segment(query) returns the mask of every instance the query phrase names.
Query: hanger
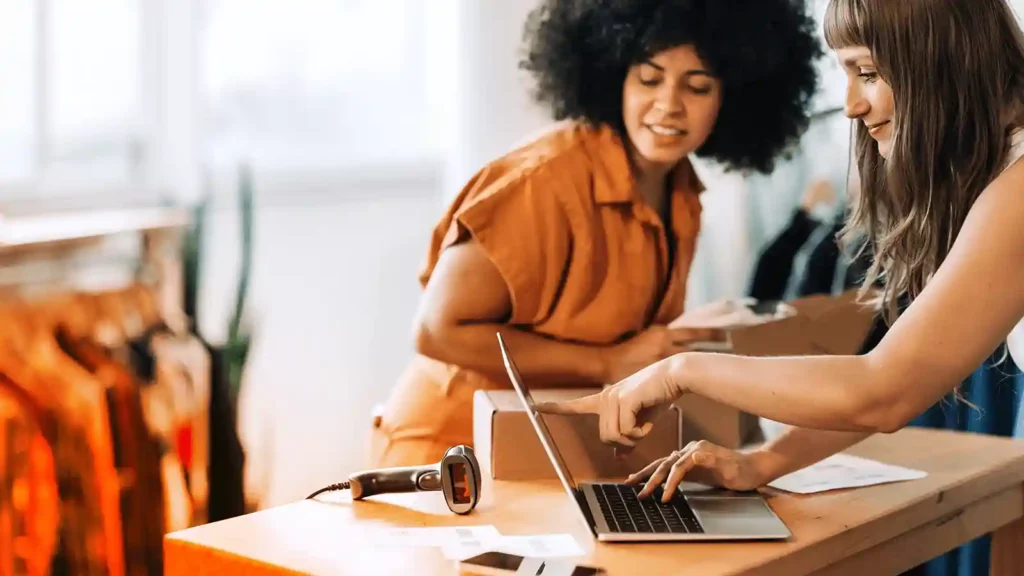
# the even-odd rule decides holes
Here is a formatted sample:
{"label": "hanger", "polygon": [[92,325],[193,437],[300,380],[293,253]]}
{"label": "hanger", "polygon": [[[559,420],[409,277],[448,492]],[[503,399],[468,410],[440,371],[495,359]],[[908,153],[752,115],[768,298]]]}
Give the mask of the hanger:
{"label": "hanger", "polygon": [[129,297],[134,304],[136,310],[140,316],[146,331],[164,323],[164,318],[154,289],[141,283],[137,283],[128,289]]}

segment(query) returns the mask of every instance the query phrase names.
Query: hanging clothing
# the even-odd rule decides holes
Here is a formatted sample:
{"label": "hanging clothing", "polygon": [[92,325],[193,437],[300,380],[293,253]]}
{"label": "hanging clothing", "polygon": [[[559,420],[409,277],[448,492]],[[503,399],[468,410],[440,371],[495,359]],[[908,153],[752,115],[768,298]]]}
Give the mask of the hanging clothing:
{"label": "hanging clothing", "polygon": [[[961,393],[972,406],[958,399],[951,393],[914,420],[908,425],[921,427],[960,431],[1009,437],[1021,437],[1024,430],[1020,430],[1018,424],[1022,415],[1021,400],[1024,395],[1024,376],[1012,358],[1004,358],[1003,350],[998,350],[961,385]],[[908,572],[903,576],[985,576],[989,575],[990,537],[986,535],[959,547]]]}
{"label": "hanging clothing", "polygon": [[[444,249],[472,238],[482,247],[506,281],[513,304],[509,324],[558,340],[609,345],[657,323],[668,323],[682,313],[688,276],[699,230],[701,208],[699,195],[703,188],[689,162],[684,161],[673,174],[668,223],[638,195],[624,145],[613,129],[565,122],[543,136],[487,165],[466,185],[434,229],[420,281],[425,287]],[[472,398],[475,390],[511,387],[476,372],[417,354],[400,378],[381,414],[372,462],[375,467],[436,462],[452,444],[472,444]]]}
{"label": "hanging clothing", "polygon": [[178,440],[182,424],[199,418],[195,399],[207,391],[176,376],[195,367],[168,350],[167,342],[189,342],[188,336],[166,334],[162,322],[133,308],[139,290],[132,288],[124,292],[62,298],[33,305],[29,303],[9,303],[0,308],[0,436],[0,489],[14,497],[0,504],[0,575],[65,574],[107,576],[160,574],[163,566],[163,536],[170,530],[190,526],[195,504],[180,456],[184,448]]}
{"label": "hanging clothing", "polygon": [[[23,574],[29,576],[44,576],[51,573],[51,563],[56,551],[60,522],[58,486],[52,446],[56,444],[58,424],[55,414],[5,377],[0,376],[0,491],[5,497],[0,499],[0,574]],[[31,542],[30,546],[14,546],[15,542]]]}
{"label": "hanging clothing", "polygon": [[763,301],[779,300],[784,299],[793,271],[795,257],[821,223],[809,215],[802,207],[798,207],[793,213],[787,225],[761,252],[756,264],[748,293],[750,297]]}

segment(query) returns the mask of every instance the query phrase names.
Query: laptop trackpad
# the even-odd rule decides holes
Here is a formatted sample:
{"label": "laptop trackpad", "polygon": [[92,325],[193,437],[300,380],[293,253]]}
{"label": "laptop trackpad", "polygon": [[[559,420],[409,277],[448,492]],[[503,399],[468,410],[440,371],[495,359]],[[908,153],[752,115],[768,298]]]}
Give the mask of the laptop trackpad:
{"label": "laptop trackpad", "polygon": [[687,501],[703,527],[705,534],[729,536],[761,536],[770,537],[786,531],[785,527],[771,511],[762,497],[728,496],[724,497],[704,496],[688,496]]}

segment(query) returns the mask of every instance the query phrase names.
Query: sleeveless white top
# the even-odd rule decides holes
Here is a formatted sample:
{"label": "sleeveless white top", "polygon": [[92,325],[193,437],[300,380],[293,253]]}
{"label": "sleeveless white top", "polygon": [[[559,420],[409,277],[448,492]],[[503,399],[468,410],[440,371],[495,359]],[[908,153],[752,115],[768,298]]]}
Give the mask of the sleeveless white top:
{"label": "sleeveless white top", "polygon": [[[1015,327],[1008,336],[1006,342],[1009,354],[1017,366],[1024,368],[1024,318]],[[1005,167],[1007,168],[1024,155],[1024,129],[1019,129],[1012,135],[1012,146],[1006,162]]]}

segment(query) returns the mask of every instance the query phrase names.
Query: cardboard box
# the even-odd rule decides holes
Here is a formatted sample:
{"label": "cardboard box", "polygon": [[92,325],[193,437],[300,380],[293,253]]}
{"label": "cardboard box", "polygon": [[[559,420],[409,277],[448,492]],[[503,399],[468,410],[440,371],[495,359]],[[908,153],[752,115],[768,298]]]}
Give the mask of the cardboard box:
{"label": "cardboard box", "polygon": [[753,356],[810,355],[836,355],[857,353],[864,342],[874,322],[876,315],[873,309],[857,301],[855,289],[836,296],[818,295],[798,299],[787,302],[797,313],[793,316],[759,325],[732,329],[726,333],[728,345],[726,349],[732,353]]}
{"label": "cardboard box", "polygon": [[763,441],[758,417],[697,395],[687,394],[675,402],[683,419],[682,432],[682,446],[694,441],[707,440],[725,448],[736,449],[749,444]]}
{"label": "cardboard box", "polygon": [[[555,472],[525,411],[514,390],[478,390],[474,396],[474,449],[483,470],[494,479],[517,480],[556,479]],[[681,419],[678,411],[674,406],[659,417],[650,435],[639,442],[627,456],[616,455],[614,448],[600,441],[597,415],[560,415],[546,414],[542,416],[571,474],[576,478],[591,479],[620,479],[644,467],[653,460],[664,456],[680,447]],[[537,402],[554,401],[579,397],[597,392],[596,388],[531,390],[531,394]]]}
{"label": "cardboard box", "polygon": [[[705,439],[727,448],[737,448],[763,440],[758,417],[689,393],[674,403],[675,410],[664,413],[651,432],[626,459],[616,459],[612,447],[600,442],[597,417],[593,415],[543,415],[573,476],[583,478],[621,478],[692,441]],[[713,349],[748,356],[851,354],[858,352],[874,321],[874,311],[855,302],[855,291],[836,296],[813,296],[788,302],[796,311],[795,315],[753,326],[731,328]],[[495,479],[520,480],[555,478],[554,471],[514,391],[476,391],[474,398],[474,445],[480,463]],[[565,399],[593,393],[597,389],[545,389],[531,391],[537,401]]]}
{"label": "cardboard box", "polygon": [[[713,343],[708,350],[751,356],[823,355],[857,354],[875,321],[875,311],[856,301],[856,290],[851,290],[836,296],[821,295],[802,298],[786,302],[796,311],[795,315],[752,326],[732,328],[724,332],[724,341]],[[698,440],[705,439],[728,448],[738,448],[744,445],[761,441],[759,419],[755,416],[696,395],[686,395],[675,403],[681,408],[683,419],[683,444]]]}

